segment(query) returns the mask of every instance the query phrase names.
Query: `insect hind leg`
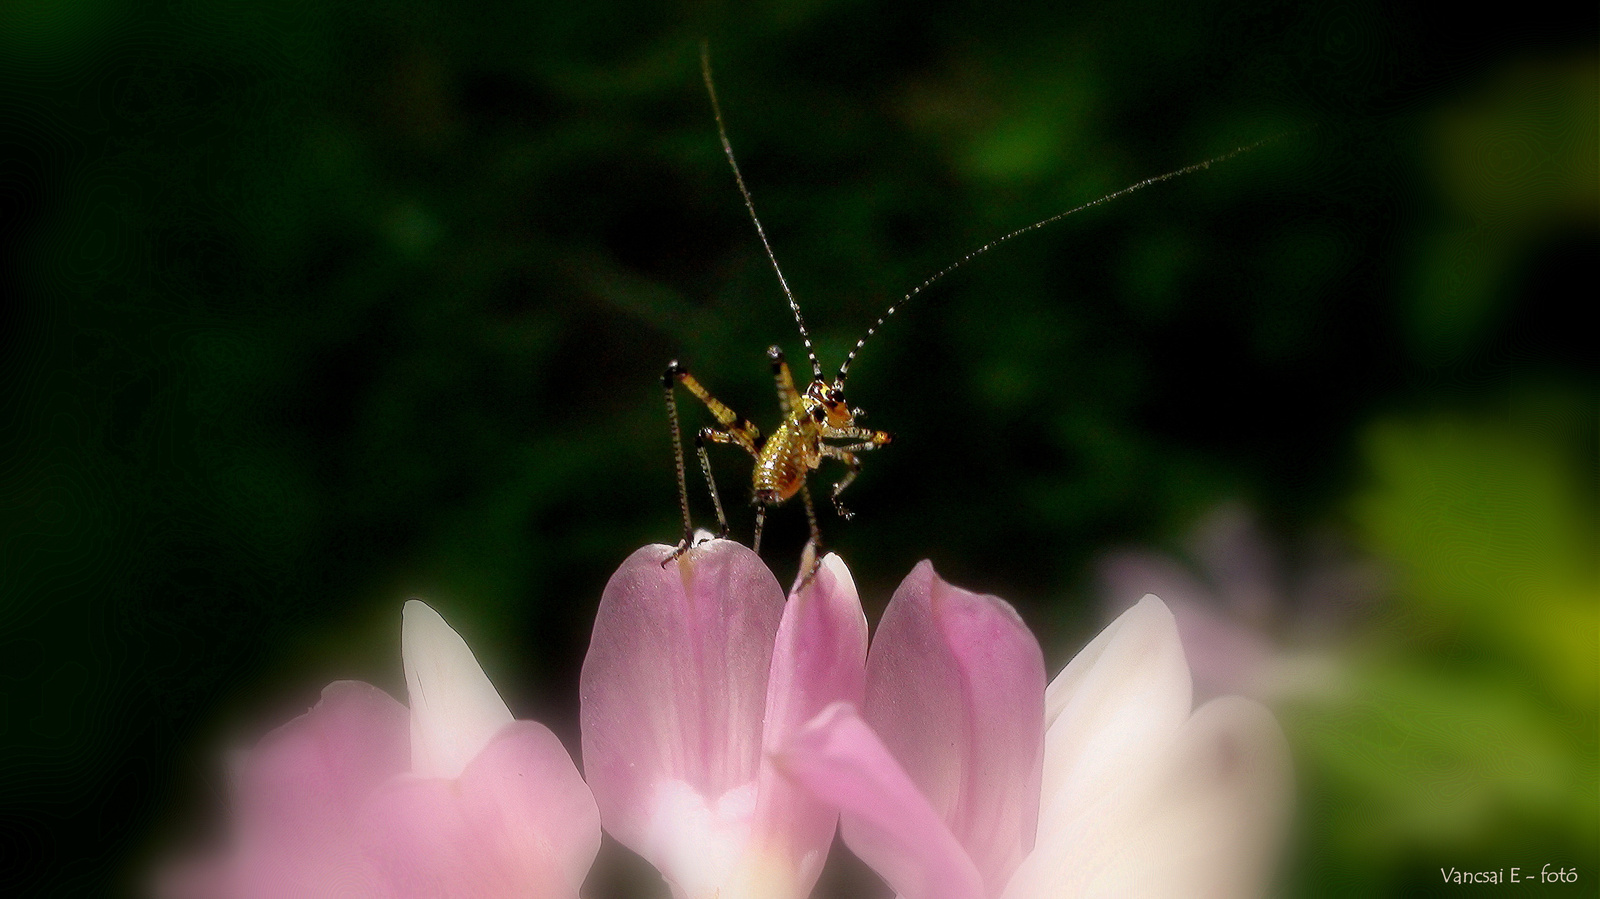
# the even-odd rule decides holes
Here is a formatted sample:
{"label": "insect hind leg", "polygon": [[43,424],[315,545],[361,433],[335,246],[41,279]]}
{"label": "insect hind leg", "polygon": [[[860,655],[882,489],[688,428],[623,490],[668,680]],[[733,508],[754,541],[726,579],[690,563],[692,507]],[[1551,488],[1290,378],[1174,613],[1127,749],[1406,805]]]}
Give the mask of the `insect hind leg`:
{"label": "insect hind leg", "polygon": [[682,555],[693,545],[693,531],[688,499],[686,468],[682,445],[681,426],[677,410],[675,387],[680,384],[704,404],[726,431],[707,427],[696,434],[696,449],[717,516],[720,537],[727,536],[728,527],[705,447],[707,441],[739,446],[755,456],[762,438],[758,429],[708,392],[678,361],[669,363],[662,377],[673,444],[680,510],[683,523],[683,536],[673,551],[663,562],[663,566]]}
{"label": "insect hind leg", "polygon": [[706,442],[711,442],[748,448],[747,442],[738,435],[708,427],[703,429],[696,435],[696,449],[713,504],[719,526],[718,537],[723,538],[727,536],[729,528],[713,475],[709,457],[705,448]]}
{"label": "insect hind leg", "polygon": [[687,491],[685,466],[681,436],[681,431],[674,390],[678,375],[688,373],[681,368],[676,360],[668,364],[662,380],[672,441],[679,503],[683,526],[682,537],[672,552],[661,563],[663,567],[683,554],[691,546],[693,535]]}
{"label": "insect hind leg", "polygon": [[802,400],[794,382],[792,374],[781,348],[775,345],[768,348],[768,353],[782,415],[787,419],[795,409],[800,408]]}

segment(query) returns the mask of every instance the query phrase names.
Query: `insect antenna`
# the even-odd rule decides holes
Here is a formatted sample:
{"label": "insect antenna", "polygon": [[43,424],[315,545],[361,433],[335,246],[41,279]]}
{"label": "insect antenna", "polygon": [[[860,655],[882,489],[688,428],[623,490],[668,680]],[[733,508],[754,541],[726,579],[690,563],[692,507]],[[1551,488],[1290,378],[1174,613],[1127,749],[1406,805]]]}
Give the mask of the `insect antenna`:
{"label": "insect antenna", "polygon": [[743,179],[728,137],[715,87],[711,68],[708,43],[702,41],[700,59],[703,78],[711,103],[721,144],[736,180],[738,188],[764,248],[790,306],[801,336],[816,380],[823,380],[823,372],[814,350],[809,333],[804,323],[801,310],[783,274],[754,207],[752,197]]}
{"label": "insect antenna", "polygon": [[842,385],[847,376],[850,366],[865,344],[887,320],[913,298],[966,263],[1007,241],[1059,221],[1071,215],[1111,201],[1146,187],[1199,171],[1257,148],[1284,135],[1276,135],[1245,146],[1239,147],[1210,159],[1141,181],[1089,202],[1008,233],[977,248],[926,279],[893,305],[870,327],[849,352],[839,370],[836,385]]}

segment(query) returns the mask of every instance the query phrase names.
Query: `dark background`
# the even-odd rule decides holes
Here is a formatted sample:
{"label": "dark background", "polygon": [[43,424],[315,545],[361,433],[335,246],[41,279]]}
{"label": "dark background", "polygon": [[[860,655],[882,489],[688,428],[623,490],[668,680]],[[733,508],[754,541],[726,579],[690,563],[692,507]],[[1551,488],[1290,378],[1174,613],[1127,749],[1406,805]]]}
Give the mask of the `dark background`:
{"label": "dark background", "polygon": [[[466,635],[517,714],[546,721],[576,749],[576,677],[604,580],[633,547],[677,538],[671,462],[658,379],[665,362],[681,358],[720,397],[768,429],[776,422],[764,348],[802,349],[721,154],[697,69],[698,40],[709,39],[731,137],[775,248],[829,367],[891,301],[977,244],[1142,179],[1276,135],[1256,151],[1076,216],[985,255],[897,314],[855,365],[850,397],[898,442],[866,459],[847,525],[823,510],[824,534],[854,570],[871,618],[919,558],[956,583],[1009,598],[1039,634],[1053,673],[1104,620],[1095,560],[1119,544],[1179,549],[1184,531],[1217,502],[1245,503],[1284,545],[1330,530],[1393,573],[1379,605],[1323,646],[1362,674],[1358,700],[1282,705],[1305,785],[1288,889],[1295,895],[1406,895],[1439,888],[1432,868],[1575,865],[1591,890],[1596,868],[1595,330],[1598,23],[1594,4],[1424,7],[1371,3],[728,4],[13,3],[0,18],[0,197],[7,300],[0,314],[0,819],[9,893],[129,896],[221,800],[221,752],[306,707],[329,679],[364,678],[400,695],[399,603],[423,595]],[[799,508],[771,520],[765,555],[787,584],[805,533]],[[737,536],[748,540],[747,463],[732,450],[717,457]]]}

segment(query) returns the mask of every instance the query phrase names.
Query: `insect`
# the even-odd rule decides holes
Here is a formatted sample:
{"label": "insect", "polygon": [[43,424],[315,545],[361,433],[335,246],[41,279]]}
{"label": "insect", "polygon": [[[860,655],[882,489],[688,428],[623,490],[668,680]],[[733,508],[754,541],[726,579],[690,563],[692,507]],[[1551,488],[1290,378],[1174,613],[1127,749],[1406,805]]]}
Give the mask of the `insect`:
{"label": "insect", "polygon": [[846,474],[832,485],[830,498],[837,514],[846,520],[853,516],[839,498],[861,472],[861,454],[893,443],[892,433],[860,427],[856,421],[865,414],[846,400],[845,387],[850,367],[869,339],[906,303],[972,259],[1009,240],[1142,188],[1205,169],[1277,138],[1270,138],[1129,186],[1004,235],[981,246],[924,280],[884,312],[849,351],[836,376],[829,382],[816,355],[798,303],[776,259],[731,147],[712,76],[708,46],[701,44],[701,73],[710,99],[720,141],[747,210],[793,314],[813,374],[805,391],[799,390],[782,350],[774,344],[768,351],[783,420],[769,436],[713,396],[680,362],[671,361],[662,377],[673,444],[683,536],[662,566],[684,554],[693,543],[681,430],[675,392],[680,385],[705,406],[719,424],[698,430],[694,445],[716,513],[719,538],[727,535],[729,529],[705,445],[715,443],[739,447],[753,458],[752,499],[756,515],[752,547],[758,554],[767,510],[800,495],[809,521],[809,538],[802,555],[800,588],[807,584],[820,564],[821,535],[807,479],[827,459],[846,465]]}

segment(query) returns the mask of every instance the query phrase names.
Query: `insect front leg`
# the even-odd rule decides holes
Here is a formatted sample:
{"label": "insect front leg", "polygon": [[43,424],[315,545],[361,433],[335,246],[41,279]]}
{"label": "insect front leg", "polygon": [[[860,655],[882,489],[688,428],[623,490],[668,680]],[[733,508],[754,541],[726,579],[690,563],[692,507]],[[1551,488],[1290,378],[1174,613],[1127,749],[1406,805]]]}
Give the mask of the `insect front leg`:
{"label": "insect front leg", "polygon": [[845,462],[849,467],[847,475],[832,486],[831,498],[837,514],[846,521],[853,518],[854,513],[848,510],[839,499],[840,495],[859,476],[861,464],[855,453],[873,450],[891,443],[894,436],[888,432],[857,428],[827,428],[824,435],[833,438],[856,439],[862,442],[843,446],[835,446],[824,444],[819,448],[822,456]]}
{"label": "insect front leg", "polygon": [[760,439],[759,429],[714,397],[676,360],[668,365],[662,379],[672,438],[680,508],[683,524],[683,536],[671,554],[662,562],[663,566],[682,555],[692,546],[693,532],[686,483],[686,473],[674,387],[680,384],[704,404],[725,430],[707,428],[697,434],[696,447],[717,514],[721,536],[726,534],[727,526],[704,446],[704,440],[738,445],[755,455]]}
{"label": "insect front leg", "polygon": [[[854,513],[847,509],[840,500],[840,494],[858,477],[862,466],[859,459],[852,450],[861,447],[842,448],[825,445],[821,450],[824,456],[844,462],[849,466],[849,470],[843,478],[832,486],[831,499],[835,509],[840,518],[847,520],[853,518]],[[871,444],[866,444],[867,449],[873,448]]]}
{"label": "insect front leg", "polygon": [[838,448],[845,451],[854,452],[869,450],[888,445],[895,439],[891,432],[852,427],[840,428],[824,427],[823,436],[830,439],[847,439],[860,441],[860,443]]}

